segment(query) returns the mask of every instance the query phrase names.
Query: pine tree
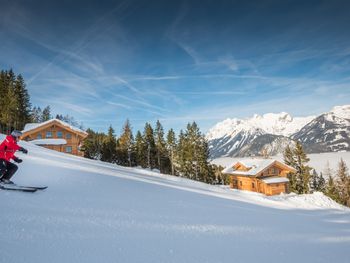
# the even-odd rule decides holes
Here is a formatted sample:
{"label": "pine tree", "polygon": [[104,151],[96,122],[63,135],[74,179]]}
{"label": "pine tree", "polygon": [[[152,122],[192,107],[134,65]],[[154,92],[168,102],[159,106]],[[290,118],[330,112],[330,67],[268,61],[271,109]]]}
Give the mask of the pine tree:
{"label": "pine tree", "polygon": [[325,194],[332,199],[337,202],[340,202],[340,198],[339,193],[337,189],[336,185],[332,176],[329,176],[327,182],[326,188],[325,190]]}
{"label": "pine tree", "polygon": [[154,138],[154,132],[152,126],[148,123],[146,123],[145,126],[143,135],[143,139],[145,146],[146,150],[147,162],[147,167],[151,169],[154,169],[156,166],[156,148]]}
{"label": "pine tree", "polygon": [[87,129],[88,136],[84,141],[83,145],[82,150],[84,153],[84,157],[91,159],[101,160],[103,142],[105,141],[106,137],[107,136],[103,133],[97,133],[90,129]]}
{"label": "pine tree", "polygon": [[159,120],[158,119],[156,123],[155,134],[155,143],[156,149],[157,163],[157,167],[160,171],[161,173],[165,173],[170,169],[167,169],[166,165],[168,162],[167,158],[166,145],[164,137],[164,130]]}
{"label": "pine tree", "polygon": [[25,124],[30,122],[30,113],[31,107],[30,98],[27,89],[26,89],[23,77],[20,75],[18,75],[15,81],[14,88],[14,92],[16,95],[17,99],[17,103],[16,116],[17,121],[15,127],[15,129],[21,130],[23,129]]}
{"label": "pine tree", "polygon": [[194,122],[188,124],[185,132],[180,131],[178,147],[177,148],[177,168],[181,177],[182,176],[192,179],[209,183],[213,182],[215,178],[214,172],[211,166],[208,162],[209,152],[208,144],[204,137],[201,133],[196,123]]}
{"label": "pine tree", "polygon": [[297,142],[293,150],[288,145],[284,152],[284,160],[286,164],[291,166],[296,169],[296,173],[289,173],[288,177],[290,181],[290,190],[297,193],[301,194],[305,194],[310,192],[310,186],[309,188],[311,174],[310,176],[311,166],[310,168],[307,164],[308,161],[309,163],[309,159],[304,151],[302,146],[300,142]]}
{"label": "pine tree", "polygon": [[325,180],[321,172],[319,175],[315,170],[316,169],[313,169],[311,174],[310,183],[310,188],[312,192],[318,191],[323,192],[324,192],[325,188]]}
{"label": "pine tree", "polygon": [[326,182],[326,181],[322,173],[323,172],[321,172],[318,178],[318,188],[317,186],[316,190],[324,193],[325,192]]}
{"label": "pine tree", "polygon": [[175,161],[175,157],[176,153],[175,154],[176,146],[176,138],[175,133],[173,129],[171,129],[168,131],[167,138],[167,148],[169,155],[171,170],[171,174],[174,175],[175,175],[175,164],[174,166]]}
{"label": "pine tree", "polygon": [[2,99],[1,102],[1,109],[0,113],[1,118],[0,121],[2,124],[2,128],[3,132],[9,133],[14,128],[18,121],[17,117],[18,117],[17,111],[19,104],[18,96],[15,92],[15,83],[16,77],[11,68],[10,70],[2,73],[1,87],[3,94],[1,94]]}
{"label": "pine tree", "polygon": [[204,135],[200,135],[199,142],[198,157],[197,157],[199,168],[199,180],[206,183],[212,184],[215,180],[215,174],[213,168],[209,163],[208,161],[209,157],[209,148],[208,143],[205,138]]}
{"label": "pine tree", "polygon": [[114,130],[110,125],[108,132],[108,133],[102,145],[101,156],[101,160],[107,162],[114,163],[116,162],[117,148],[117,141],[114,134]]}
{"label": "pine tree", "polygon": [[18,115],[17,110],[19,107],[19,102],[17,94],[15,92],[14,88],[11,86],[8,91],[7,97],[7,101],[5,104],[5,109],[4,107],[5,115],[5,123],[7,123],[7,131],[9,132],[11,130],[16,128],[18,121]]}
{"label": "pine tree", "polygon": [[44,122],[49,120],[52,119],[51,110],[50,106],[46,106],[43,110],[42,113],[41,122]]}
{"label": "pine tree", "polygon": [[0,132],[4,132],[5,133],[7,129],[6,109],[8,101],[8,90],[9,88],[6,80],[7,78],[7,71],[3,71],[3,69],[0,73],[0,118]]}
{"label": "pine tree", "polygon": [[140,131],[139,130],[136,134],[135,141],[135,152],[136,158],[135,156],[136,161],[136,165],[140,166],[144,168],[147,167],[147,163],[146,159],[147,151],[145,142]]}
{"label": "pine tree", "polygon": [[134,137],[133,137],[131,125],[128,119],[127,119],[123,127],[122,133],[118,141],[119,142],[118,149],[118,163],[125,166],[131,166],[135,165],[135,156],[134,141]]}
{"label": "pine tree", "polygon": [[32,112],[31,110],[30,120],[31,118],[30,122],[35,123],[40,123],[42,118],[42,111],[40,107],[35,107],[37,106],[33,107]]}
{"label": "pine tree", "polygon": [[348,169],[343,159],[341,159],[338,165],[337,176],[336,186],[338,190],[340,203],[342,204],[350,207],[350,178],[349,174]]}

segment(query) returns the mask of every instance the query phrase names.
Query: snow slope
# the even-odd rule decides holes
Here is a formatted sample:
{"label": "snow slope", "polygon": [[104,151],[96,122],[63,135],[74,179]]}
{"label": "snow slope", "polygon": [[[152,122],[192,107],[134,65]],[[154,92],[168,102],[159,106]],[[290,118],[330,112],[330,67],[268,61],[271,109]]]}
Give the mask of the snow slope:
{"label": "snow slope", "polygon": [[319,193],[301,196],[287,195],[268,197],[258,194],[232,190],[134,168],[126,168],[51,151],[21,141],[21,144],[29,150],[29,155],[18,154],[24,161],[14,179],[17,183],[28,184],[41,184],[50,186],[47,190],[33,194],[7,191],[0,191],[0,262],[153,262],[257,262],[345,262],[349,260],[348,248],[350,244],[350,212]]}

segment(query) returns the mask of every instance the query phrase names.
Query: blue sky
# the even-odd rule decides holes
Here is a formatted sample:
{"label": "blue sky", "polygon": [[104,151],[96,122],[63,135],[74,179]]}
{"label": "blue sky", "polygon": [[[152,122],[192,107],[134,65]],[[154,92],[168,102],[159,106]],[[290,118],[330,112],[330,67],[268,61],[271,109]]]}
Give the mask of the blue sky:
{"label": "blue sky", "polygon": [[334,105],[350,104],[350,1],[208,1],[156,1],[150,0],[102,1],[36,1],[0,0],[0,69],[13,68],[16,73],[21,73],[25,78],[33,105],[44,107],[51,104],[53,113],[70,114],[87,127],[105,132],[110,124],[119,132],[128,117],[135,131],[144,127],[145,122],[155,123],[158,118],[166,128],[173,127],[176,131],[185,127],[188,122],[196,121],[204,132],[219,121],[231,117],[249,117],[256,113],[278,112],[285,111],[295,116],[304,116],[329,111]]}

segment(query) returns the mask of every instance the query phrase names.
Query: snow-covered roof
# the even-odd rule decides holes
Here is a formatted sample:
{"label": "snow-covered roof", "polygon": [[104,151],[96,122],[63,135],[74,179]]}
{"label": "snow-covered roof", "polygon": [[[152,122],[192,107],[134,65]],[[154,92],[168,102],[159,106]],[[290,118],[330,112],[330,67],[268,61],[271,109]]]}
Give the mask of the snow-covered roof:
{"label": "snow-covered roof", "polygon": [[81,129],[78,128],[73,126],[68,123],[58,119],[53,119],[40,123],[30,123],[26,124],[23,130],[22,129],[22,133],[28,132],[35,129],[40,127],[43,126],[47,125],[49,123],[53,122],[57,122],[63,126],[64,126],[68,128],[77,132],[82,133],[86,135],[87,135],[87,133]]}
{"label": "snow-covered roof", "polygon": [[267,184],[269,184],[280,183],[289,182],[289,179],[285,177],[269,177],[261,180],[263,181],[263,182]]}
{"label": "snow-covered roof", "polygon": [[[254,176],[275,163],[282,165],[293,171],[295,169],[277,160],[273,159],[246,159],[241,161],[233,163],[233,164],[225,168],[222,172],[222,173],[229,174],[234,174],[248,176]],[[236,164],[240,164],[247,168],[249,169],[246,171],[241,170],[237,170],[234,168]]]}
{"label": "snow-covered roof", "polygon": [[63,145],[67,144],[67,141],[64,139],[39,139],[30,141],[32,143],[38,145]]}

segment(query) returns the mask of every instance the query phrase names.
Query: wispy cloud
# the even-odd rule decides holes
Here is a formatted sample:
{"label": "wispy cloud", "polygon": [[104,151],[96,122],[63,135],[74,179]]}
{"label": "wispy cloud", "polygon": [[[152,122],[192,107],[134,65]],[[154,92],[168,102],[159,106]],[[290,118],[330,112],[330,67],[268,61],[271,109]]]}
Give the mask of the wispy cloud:
{"label": "wispy cloud", "polygon": [[117,103],[109,101],[107,101],[108,104],[118,107],[124,108],[128,110],[132,109],[130,105],[126,105],[121,103]]}

